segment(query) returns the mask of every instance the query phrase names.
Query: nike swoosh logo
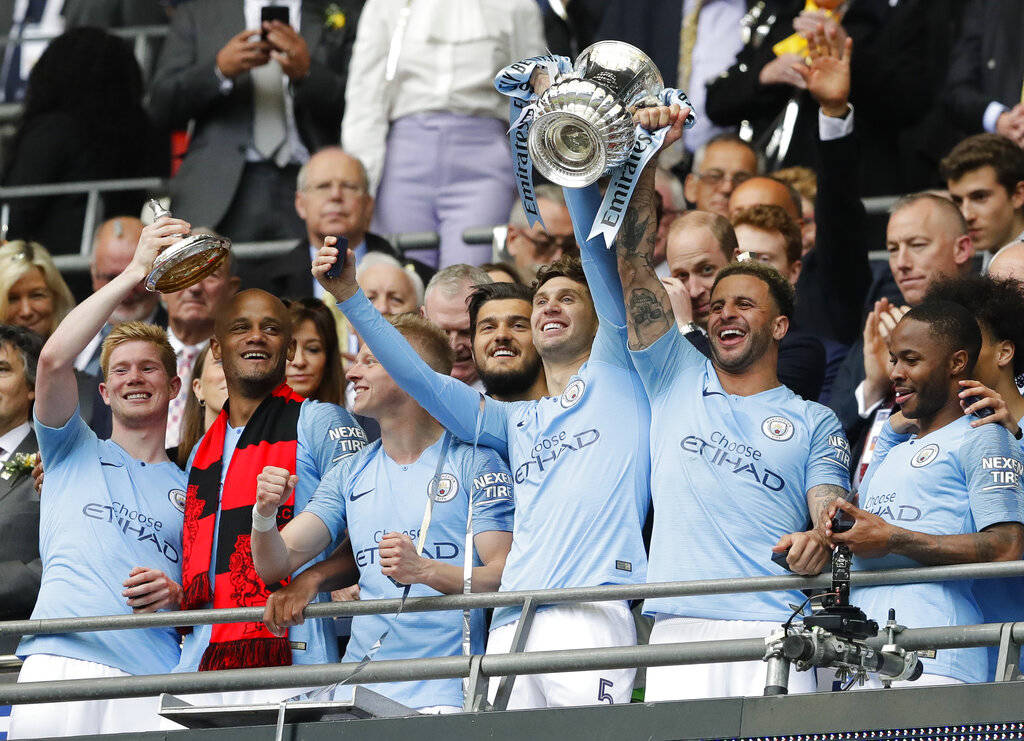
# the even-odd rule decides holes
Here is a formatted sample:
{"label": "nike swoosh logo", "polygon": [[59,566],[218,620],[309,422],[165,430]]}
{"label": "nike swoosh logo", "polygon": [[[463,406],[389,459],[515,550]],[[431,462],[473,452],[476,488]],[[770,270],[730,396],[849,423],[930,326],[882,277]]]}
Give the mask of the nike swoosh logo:
{"label": "nike swoosh logo", "polygon": [[367,494],[369,494],[375,490],[372,488],[357,494],[352,494],[350,500],[350,501],[354,501],[353,502]]}

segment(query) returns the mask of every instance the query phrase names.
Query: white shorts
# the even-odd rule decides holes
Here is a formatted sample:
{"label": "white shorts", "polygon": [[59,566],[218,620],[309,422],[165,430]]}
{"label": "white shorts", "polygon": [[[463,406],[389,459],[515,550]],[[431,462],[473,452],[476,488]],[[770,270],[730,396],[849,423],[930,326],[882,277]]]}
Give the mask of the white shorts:
{"label": "white shorts", "polygon": [[[766,682],[767,663],[762,661],[733,662],[651,667],[647,669],[645,701],[660,701],[739,696],[763,696]],[[734,620],[723,620],[657,615],[650,637],[650,644],[681,643],[733,639],[765,638],[780,628],[780,623],[764,621]],[[797,672],[794,666],[789,675],[789,694],[814,692],[817,687],[815,671]]]}
{"label": "white shorts", "polygon": [[[12,709],[8,739],[140,732],[177,729],[181,727],[157,715],[158,699],[154,697],[131,698],[17,705]],[[18,676],[18,683],[29,682],[132,676],[120,670],[101,664],[82,660],[45,654],[35,654],[26,658]]]}
{"label": "white shorts", "polygon": [[[636,632],[633,618],[625,602],[600,602],[556,605],[537,612],[525,648],[526,652],[636,645]],[[630,702],[635,668],[627,668],[548,674],[521,675],[516,677],[507,709],[578,706],[602,703],[617,704]],[[511,647],[518,620],[490,631],[487,654],[507,653]],[[491,677],[489,684],[489,700],[494,700],[501,677]]]}

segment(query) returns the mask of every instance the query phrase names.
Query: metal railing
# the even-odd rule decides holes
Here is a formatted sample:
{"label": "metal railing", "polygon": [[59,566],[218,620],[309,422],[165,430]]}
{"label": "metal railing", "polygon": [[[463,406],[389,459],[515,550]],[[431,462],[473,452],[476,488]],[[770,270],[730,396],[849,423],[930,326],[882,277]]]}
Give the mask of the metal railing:
{"label": "metal railing", "polygon": [[[466,710],[482,710],[488,678],[565,671],[755,660],[763,658],[766,643],[761,639],[747,639],[522,653],[527,630],[537,605],[822,588],[831,584],[828,575],[813,577],[775,576],[512,592],[480,593],[411,598],[405,602],[404,613],[509,606],[521,607],[520,625],[510,653],[371,662],[360,671],[360,683],[469,677],[471,690],[464,699]],[[150,696],[161,692],[188,693],[315,686],[344,681],[356,670],[356,663],[284,667],[28,683],[0,686],[0,704]],[[263,607],[166,612],[147,615],[126,615],[0,622],[0,635],[47,634],[262,621]],[[908,629],[897,635],[897,645],[908,650],[1000,646],[997,678],[1010,679],[1024,635],[1024,622],[1014,623]],[[854,572],[850,581],[854,587],[1024,576],[1024,561]],[[311,604],[303,611],[306,619],[397,613],[400,599]]]}

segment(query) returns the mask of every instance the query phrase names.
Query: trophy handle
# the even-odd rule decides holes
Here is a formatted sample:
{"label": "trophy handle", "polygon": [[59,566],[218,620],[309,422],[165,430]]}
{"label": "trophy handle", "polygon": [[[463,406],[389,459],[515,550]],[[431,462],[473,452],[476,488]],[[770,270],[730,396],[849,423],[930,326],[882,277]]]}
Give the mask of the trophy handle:
{"label": "trophy handle", "polygon": [[152,198],[147,200],[145,205],[149,207],[153,214],[154,221],[166,216],[171,216],[171,212],[163,207],[156,199]]}

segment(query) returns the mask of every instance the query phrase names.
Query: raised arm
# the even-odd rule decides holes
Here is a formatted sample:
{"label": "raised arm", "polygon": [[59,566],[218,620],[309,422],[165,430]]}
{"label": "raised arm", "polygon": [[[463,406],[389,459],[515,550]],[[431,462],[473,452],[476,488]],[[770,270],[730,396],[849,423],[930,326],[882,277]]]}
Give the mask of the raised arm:
{"label": "raised arm", "polygon": [[507,460],[506,405],[481,395],[466,384],[431,369],[398,331],[375,309],[358,287],[355,280],[355,259],[350,249],[344,257],[344,264],[337,278],[328,277],[326,273],[338,260],[338,251],[333,245],[333,238],[328,237],[313,263],[312,274],[338,302],[339,307],[379,361],[399,386],[408,393],[432,416],[459,439],[470,443],[474,439],[478,413],[483,414],[479,443],[494,449]]}
{"label": "raised arm", "polygon": [[122,273],[79,305],[57,326],[40,353],[35,390],[34,415],[46,427],[62,427],[75,412],[79,401],[73,363],[76,357],[102,328],[120,302],[148,275],[158,254],[190,230],[190,224],[179,219],[164,217],[144,229],[132,260]]}
{"label": "raised arm", "polygon": [[592,239],[587,239],[592,224],[599,210],[602,196],[596,183],[584,188],[563,188],[563,193],[572,220],[577,242],[581,247],[581,260],[589,288],[599,320],[608,322],[617,327],[624,327],[626,323],[625,311],[620,297],[622,290],[615,253],[607,247],[603,237],[599,235]]}
{"label": "raised arm", "polygon": [[[617,240],[618,263],[623,293],[629,348],[635,351],[648,347],[670,330],[674,330],[675,320],[669,297],[655,271],[653,256],[657,228],[655,178],[655,164],[653,160],[640,176],[636,189],[628,205]],[[640,124],[651,130],[671,125],[662,148],[669,146],[680,138],[683,126],[689,111],[674,106],[640,109],[635,116]]]}

